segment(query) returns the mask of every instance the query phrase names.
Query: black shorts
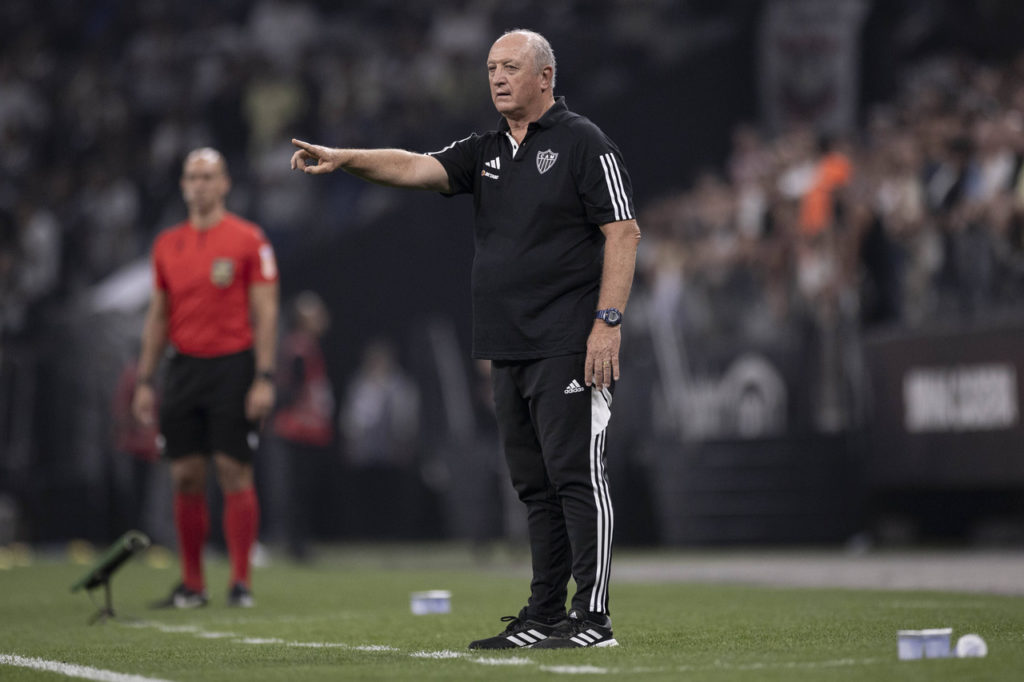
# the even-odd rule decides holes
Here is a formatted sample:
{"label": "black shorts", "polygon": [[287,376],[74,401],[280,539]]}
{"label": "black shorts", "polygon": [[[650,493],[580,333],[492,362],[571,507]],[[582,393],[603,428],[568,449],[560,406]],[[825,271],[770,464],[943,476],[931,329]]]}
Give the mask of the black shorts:
{"label": "black shorts", "polygon": [[178,354],[170,360],[160,411],[160,424],[165,443],[164,455],[172,460],[186,455],[223,453],[242,462],[250,462],[258,442],[258,425],[248,420],[245,414],[245,398],[254,378],[255,369],[253,351],[248,350],[239,353],[211,358],[200,358]]}

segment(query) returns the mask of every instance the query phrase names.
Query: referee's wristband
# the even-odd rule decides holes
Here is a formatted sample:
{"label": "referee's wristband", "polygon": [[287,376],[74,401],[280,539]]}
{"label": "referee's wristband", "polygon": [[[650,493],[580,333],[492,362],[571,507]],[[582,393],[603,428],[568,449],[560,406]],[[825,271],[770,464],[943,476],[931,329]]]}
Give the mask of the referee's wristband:
{"label": "referee's wristband", "polygon": [[256,376],[258,380],[259,379],[265,380],[273,384],[275,377],[275,372],[268,370],[261,370],[263,371],[258,371]]}

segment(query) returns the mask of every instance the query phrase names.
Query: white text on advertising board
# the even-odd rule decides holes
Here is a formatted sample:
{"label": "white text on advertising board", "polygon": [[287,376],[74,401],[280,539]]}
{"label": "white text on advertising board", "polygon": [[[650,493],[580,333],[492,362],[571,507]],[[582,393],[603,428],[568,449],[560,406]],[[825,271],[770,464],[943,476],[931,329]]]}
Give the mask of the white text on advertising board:
{"label": "white text on advertising board", "polygon": [[912,433],[952,431],[976,431],[1005,429],[1017,425],[1019,416],[1016,368],[1009,364],[985,364],[947,367],[910,368],[903,377],[904,424],[907,431]]}

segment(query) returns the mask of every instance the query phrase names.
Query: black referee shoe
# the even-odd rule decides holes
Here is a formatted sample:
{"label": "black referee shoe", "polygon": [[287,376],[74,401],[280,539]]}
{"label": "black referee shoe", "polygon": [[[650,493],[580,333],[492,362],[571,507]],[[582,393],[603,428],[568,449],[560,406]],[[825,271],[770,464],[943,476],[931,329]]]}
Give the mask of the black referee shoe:
{"label": "black referee shoe", "polygon": [[569,611],[567,623],[544,640],[535,644],[530,648],[539,649],[548,649],[619,646],[613,635],[610,618],[606,614],[590,613],[577,609],[573,609]]}
{"label": "black referee shoe", "polygon": [[227,605],[231,607],[247,608],[251,608],[255,606],[255,601],[249,588],[243,582],[237,582],[230,588],[227,599]]}
{"label": "black referee shoe", "polygon": [[532,646],[537,643],[543,641],[559,628],[566,626],[565,620],[550,624],[526,618],[526,607],[524,607],[517,616],[505,616],[500,619],[504,622],[508,622],[506,629],[501,633],[492,637],[474,641],[469,644],[469,649],[512,649]]}
{"label": "black referee shoe", "polygon": [[188,588],[182,583],[177,585],[168,597],[151,603],[149,607],[154,609],[169,608],[186,609],[202,607],[207,605],[208,601],[208,596],[205,590],[201,591],[195,591]]}

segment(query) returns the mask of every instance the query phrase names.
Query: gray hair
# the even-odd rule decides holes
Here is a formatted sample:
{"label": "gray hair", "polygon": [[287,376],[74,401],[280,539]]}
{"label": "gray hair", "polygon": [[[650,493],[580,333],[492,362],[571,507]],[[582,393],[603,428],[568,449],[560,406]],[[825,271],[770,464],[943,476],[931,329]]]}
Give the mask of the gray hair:
{"label": "gray hair", "polygon": [[517,28],[505,32],[502,37],[514,34],[523,35],[527,40],[527,44],[532,54],[538,74],[544,67],[548,66],[552,67],[551,88],[554,91],[556,76],[556,59],[552,48],[548,40],[541,34],[528,29]]}

